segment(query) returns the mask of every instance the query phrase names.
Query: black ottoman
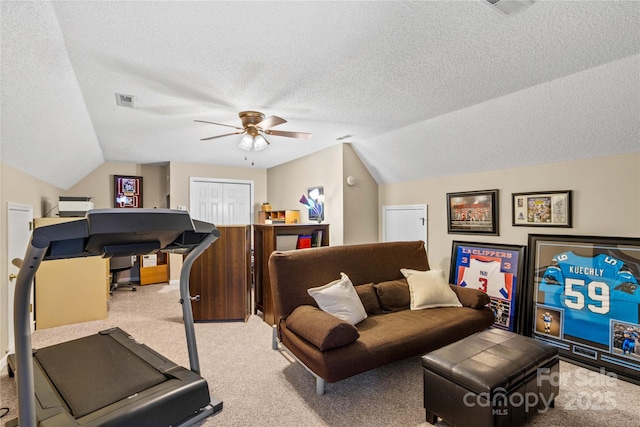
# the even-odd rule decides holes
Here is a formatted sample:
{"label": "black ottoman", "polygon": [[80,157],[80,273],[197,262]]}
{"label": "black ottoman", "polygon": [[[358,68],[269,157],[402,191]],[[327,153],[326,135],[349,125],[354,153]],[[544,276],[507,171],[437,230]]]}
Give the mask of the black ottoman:
{"label": "black ottoman", "polygon": [[427,354],[422,357],[424,380],[424,404],[427,422],[434,424],[438,416],[453,426],[520,426],[535,413],[543,412],[554,406],[554,400],[559,391],[559,362],[557,348],[534,339],[499,329],[487,329]]}

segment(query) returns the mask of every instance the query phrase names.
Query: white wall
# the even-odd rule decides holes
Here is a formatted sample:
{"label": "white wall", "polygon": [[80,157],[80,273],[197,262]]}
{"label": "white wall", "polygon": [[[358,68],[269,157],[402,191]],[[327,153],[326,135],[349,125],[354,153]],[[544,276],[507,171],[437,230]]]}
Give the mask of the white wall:
{"label": "white wall", "polygon": [[[429,240],[428,250],[431,267],[449,271],[452,240],[508,244],[527,244],[528,234],[553,234],[640,237],[640,153],[620,155],[494,171],[430,179],[379,186],[380,205],[429,204],[428,232]],[[446,193],[453,192],[482,190],[499,188],[499,236],[456,234],[447,234]],[[535,227],[512,226],[511,209],[511,193],[552,190],[573,190],[573,228]]]}

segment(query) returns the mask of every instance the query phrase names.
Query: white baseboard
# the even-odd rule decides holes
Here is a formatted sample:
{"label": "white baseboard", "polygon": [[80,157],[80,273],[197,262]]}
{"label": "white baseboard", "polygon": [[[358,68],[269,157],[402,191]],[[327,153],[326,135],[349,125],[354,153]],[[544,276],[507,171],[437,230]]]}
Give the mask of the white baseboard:
{"label": "white baseboard", "polygon": [[175,280],[170,280],[169,283],[171,285],[178,285],[180,284],[180,280],[178,279],[173,279]]}
{"label": "white baseboard", "polygon": [[7,366],[8,360],[8,355],[14,353],[15,351],[13,346],[12,348],[10,348],[0,360],[0,371],[1,371]]}

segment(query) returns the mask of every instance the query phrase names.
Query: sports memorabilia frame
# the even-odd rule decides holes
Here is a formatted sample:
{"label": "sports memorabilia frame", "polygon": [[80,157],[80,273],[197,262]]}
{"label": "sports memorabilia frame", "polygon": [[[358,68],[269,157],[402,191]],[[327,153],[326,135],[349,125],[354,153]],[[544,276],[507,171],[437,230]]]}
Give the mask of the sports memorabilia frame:
{"label": "sports memorabilia frame", "polygon": [[473,234],[498,235],[498,189],[488,190],[465,192],[447,193],[447,210],[448,234]]}
{"label": "sports memorabilia frame", "polygon": [[640,384],[640,349],[637,343],[640,331],[640,238],[578,236],[544,235],[530,234],[528,240],[528,299],[531,303],[527,310],[527,329],[535,338],[558,347],[561,356],[588,368],[613,372],[623,379]]}
{"label": "sports memorabilia frame", "polygon": [[512,193],[512,226],[530,226],[559,227],[572,228],[572,190],[564,190],[562,191],[532,192],[526,193]]}
{"label": "sports memorabilia frame", "polygon": [[517,245],[494,244],[453,241],[452,246],[451,264],[449,277],[452,284],[481,290],[489,295],[491,301],[490,305],[494,312],[495,318],[494,327],[520,333],[522,332],[522,305],[524,301],[525,291],[523,287],[526,250],[525,246]]}
{"label": "sports memorabilia frame", "polygon": [[141,208],[143,203],[142,194],[142,176],[132,176],[114,175],[114,208]]}

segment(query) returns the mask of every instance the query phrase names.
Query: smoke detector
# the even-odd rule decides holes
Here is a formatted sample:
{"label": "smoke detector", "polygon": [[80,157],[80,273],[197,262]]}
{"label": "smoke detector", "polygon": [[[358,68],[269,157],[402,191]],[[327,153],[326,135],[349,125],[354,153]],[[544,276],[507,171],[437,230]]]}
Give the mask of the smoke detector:
{"label": "smoke detector", "polygon": [[135,97],[131,95],[126,95],[117,93],[115,94],[116,98],[116,102],[118,106],[128,107],[131,108],[135,108]]}
{"label": "smoke detector", "polygon": [[521,10],[533,4],[533,0],[480,0],[481,3],[483,3],[498,13],[503,16],[510,16],[515,14]]}

